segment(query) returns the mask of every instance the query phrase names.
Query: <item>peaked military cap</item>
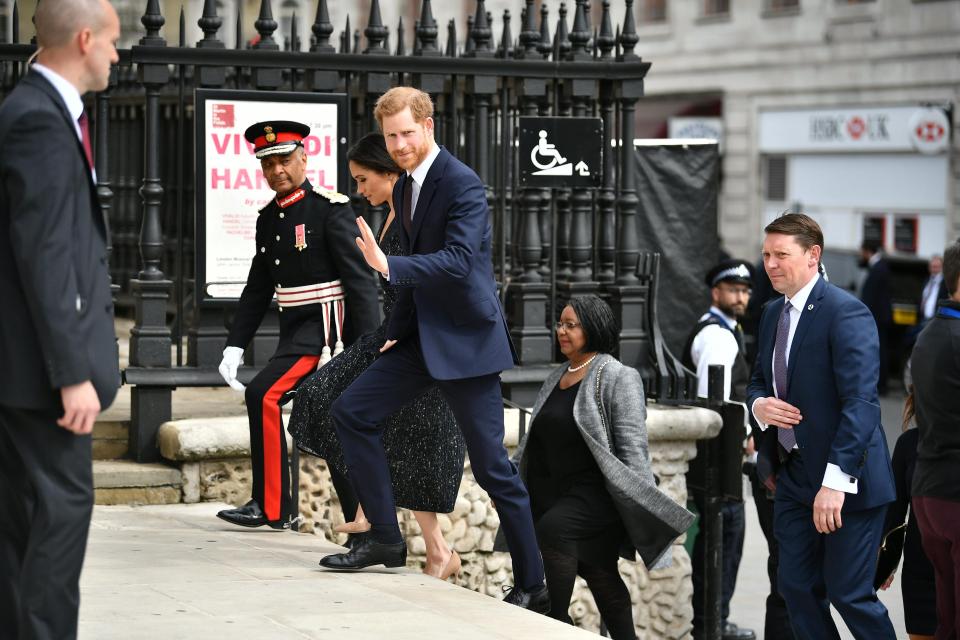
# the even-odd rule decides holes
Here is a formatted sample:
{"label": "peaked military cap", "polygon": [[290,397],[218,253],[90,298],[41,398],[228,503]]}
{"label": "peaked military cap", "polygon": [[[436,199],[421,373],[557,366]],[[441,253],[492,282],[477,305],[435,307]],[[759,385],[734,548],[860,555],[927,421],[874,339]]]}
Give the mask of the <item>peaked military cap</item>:
{"label": "peaked military cap", "polygon": [[275,120],[259,122],[247,128],[244,135],[246,140],[253,145],[256,158],[260,159],[272,155],[285,155],[294,151],[298,146],[302,146],[302,140],[309,135],[310,127],[304,124],[292,121]]}
{"label": "peaked military cap", "polygon": [[753,269],[750,264],[742,260],[733,259],[722,261],[709,270],[706,276],[705,281],[708,286],[712,288],[722,281],[727,282],[743,284],[753,287]]}

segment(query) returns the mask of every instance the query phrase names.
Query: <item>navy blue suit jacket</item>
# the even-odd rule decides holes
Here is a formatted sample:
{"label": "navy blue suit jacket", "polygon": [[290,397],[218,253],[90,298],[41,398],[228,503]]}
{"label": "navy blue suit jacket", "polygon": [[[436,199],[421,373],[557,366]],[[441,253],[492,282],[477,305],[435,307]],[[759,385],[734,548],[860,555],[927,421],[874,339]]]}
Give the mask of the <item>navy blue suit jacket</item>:
{"label": "navy blue suit jacket", "polygon": [[[492,264],[492,231],[484,187],[476,173],[441,147],[424,180],[414,213],[409,237],[401,224],[401,236],[407,256],[388,256],[390,285],[403,288],[387,327],[387,338],[403,340],[418,331],[424,360],[431,376],[438,380],[464,379],[499,372],[514,366],[516,356],[497,293]],[[394,209],[400,219],[404,182],[409,178],[405,173],[394,187]]]}
{"label": "navy blue suit jacket", "polygon": [[[784,400],[799,409],[803,419],[794,429],[808,475],[809,493],[803,500],[811,504],[821,486],[827,462],[835,464],[845,473],[858,479],[858,493],[845,495],[843,511],[868,509],[893,501],[895,494],[890,459],[882,424],[877,389],[879,370],[879,345],[876,325],[869,311],[860,300],[820,278],[814,286],[800,317],[790,349],[788,369],[788,394]],[[761,319],[757,359],[747,394],[749,408],[757,398],[774,396],[772,364],[777,325],[784,303],[783,296],[767,304]],[[763,466],[776,473],[779,465],[775,432],[769,431],[760,446],[758,468]]]}

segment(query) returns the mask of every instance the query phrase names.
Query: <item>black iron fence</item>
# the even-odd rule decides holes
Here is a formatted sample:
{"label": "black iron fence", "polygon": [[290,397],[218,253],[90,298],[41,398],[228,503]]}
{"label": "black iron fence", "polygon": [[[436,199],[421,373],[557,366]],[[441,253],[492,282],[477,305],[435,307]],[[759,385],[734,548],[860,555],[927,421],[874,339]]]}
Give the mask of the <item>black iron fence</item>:
{"label": "black iron fence", "polygon": [[[642,371],[650,397],[668,402],[691,399],[691,379],[664,347],[657,327],[655,297],[659,259],[639,252],[633,146],[635,113],[649,65],[634,52],[638,40],[631,0],[618,22],[605,0],[599,25],[591,25],[588,0],[562,3],[553,18],[545,1],[537,12],[533,0],[520,5],[522,30],[514,39],[506,11],[498,39],[494,34],[494,20],[480,0],[466,26],[465,46],[458,46],[458,24],[448,22],[443,39],[429,0],[424,0],[409,48],[401,21],[393,35],[381,20],[378,0],[373,0],[363,38],[346,23],[335,46],[326,0],[318,0],[310,43],[299,43],[295,21],[288,36],[277,33],[270,0],[261,1],[254,44],[243,43],[241,16],[235,25],[224,25],[213,0],[206,0],[198,24],[204,35],[194,46],[186,44],[183,12],[179,17],[179,40],[174,46],[159,35],[165,21],[158,0],[146,0],[140,44],[122,51],[108,89],[87,102],[94,121],[98,193],[112,225],[112,274],[119,307],[129,309],[136,321],[130,337],[130,365],[124,374],[132,389],[131,453],[140,460],[155,457],[155,429],[170,416],[170,391],[177,386],[221,384],[216,371],[231,310],[200,307],[194,280],[194,89],[204,88],[345,93],[349,100],[349,133],[352,139],[374,129],[372,104],[388,88],[402,84],[417,86],[434,97],[437,140],[475,169],[485,184],[496,236],[495,271],[522,366],[504,375],[506,395],[522,402],[528,400],[555,359],[552,323],[565,299],[580,293],[597,293],[611,302],[621,324],[619,357]],[[596,116],[603,122],[603,180],[600,189],[547,189],[518,187],[516,131],[519,116]],[[35,45],[20,42],[15,19],[13,44],[0,44],[0,87],[5,95],[21,76]],[[276,321],[267,320],[249,352],[255,367],[276,338]],[[354,198],[354,205],[375,227],[383,213]],[[237,48],[227,49],[219,34],[235,28]]]}

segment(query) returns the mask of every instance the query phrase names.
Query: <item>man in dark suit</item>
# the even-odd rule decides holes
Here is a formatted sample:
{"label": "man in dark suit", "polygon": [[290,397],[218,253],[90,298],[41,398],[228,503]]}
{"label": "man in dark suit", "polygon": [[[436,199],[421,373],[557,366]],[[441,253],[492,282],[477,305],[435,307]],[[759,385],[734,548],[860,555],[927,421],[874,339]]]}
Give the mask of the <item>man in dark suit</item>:
{"label": "man in dark suit", "polygon": [[394,189],[395,211],[399,212],[406,256],[385,257],[365,221],[358,219],[362,236],[356,240],[369,264],[402,291],[390,319],[382,355],[333,405],[332,412],[354,487],[372,526],[370,536],[348,553],[325,557],[321,564],[331,568],[356,569],[377,564],[402,566],[407,552],[398,527],[387,464],[380,438],[382,420],[435,383],[449,403],[465,438],[474,476],[495,502],[514,562],[515,586],[505,601],[544,613],[550,605],[526,490],[503,445],[503,409],[499,373],[514,364],[516,358],[496,292],[491,256],[492,233],[483,185],[476,174],[433,141],[432,101],[426,93],[407,87],[396,87],[379,98],[375,112],[392,158],[406,172]]}
{"label": "man in dark suit", "polygon": [[768,304],[761,319],[757,358],[746,400],[762,429],[775,429],[776,437],[763,438],[757,464],[769,488],[775,487],[774,529],[779,545],[779,588],[787,604],[796,636],[812,640],[840,638],[828,608],[832,603],[856,638],[889,639],[896,637],[886,611],[872,587],[886,506],[895,496],[892,474],[877,396],[878,348],[876,326],[864,304],[825,280],[817,273],[824,240],[818,223],[804,214],[785,214],[768,225],[763,247],[764,266],[774,288],[784,296]]}
{"label": "man in dark suit", "polygon": [[35,14],[39,52],[36,63],[0,107],[0,297],[4,306],[0,330],[0,626],[3,637],[62,640],[76,637],[80,577],[94,500],[90,436],[97,414],[112,403],[120,382],[106,249],[107,229],[96,195],[89,130],[80,95],[107,87],[111,63],[118,61],[115,45],[120,33],[117,14],[106,0],[43,0]]}
{"label": "man in dark suit", "polygon": [[939,301],[947,299],[949,295],[943,273],[943,257],[939,255],[933,255],[928,262],[928,269],[929,275],[917,299],[917,324],[910,328],[905,335],[904,344],[908,354],[913,347],[919,335],[928,322],[936,315]]}
{"label": "man in dark suit", "polygon": [[890,268],[888,262],[884,257],[879,244],[874,240],[865,240],[861,246],[860,266],[867,269],[867,274],[861,289],[861,299],[870,311],[876,323],[879,342],[879,371],[878,388],[881,395],[887,394],[888,369],[889,365],[887,342],[890,328],[893,323]]}

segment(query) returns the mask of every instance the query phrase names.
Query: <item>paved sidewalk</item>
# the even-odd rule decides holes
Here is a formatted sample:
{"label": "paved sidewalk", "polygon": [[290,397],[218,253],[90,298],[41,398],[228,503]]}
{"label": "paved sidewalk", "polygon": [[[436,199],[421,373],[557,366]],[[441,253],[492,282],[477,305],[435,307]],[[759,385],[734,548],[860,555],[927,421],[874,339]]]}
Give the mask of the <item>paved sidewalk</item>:
{"label": "paved sidewalk", "polygon": [[214,518],[222,503],[139,507],[96,507],[81,587],[80,640],[209,639],[335,638],[339,640],[424,640],[455,637],[459,640],[571,640],[596,636],[491,598],[405,569],[369,569],[355,574],[323,571],[317,564],[321,556],[341,549],[317,536],[261,529],[244,530]]}

